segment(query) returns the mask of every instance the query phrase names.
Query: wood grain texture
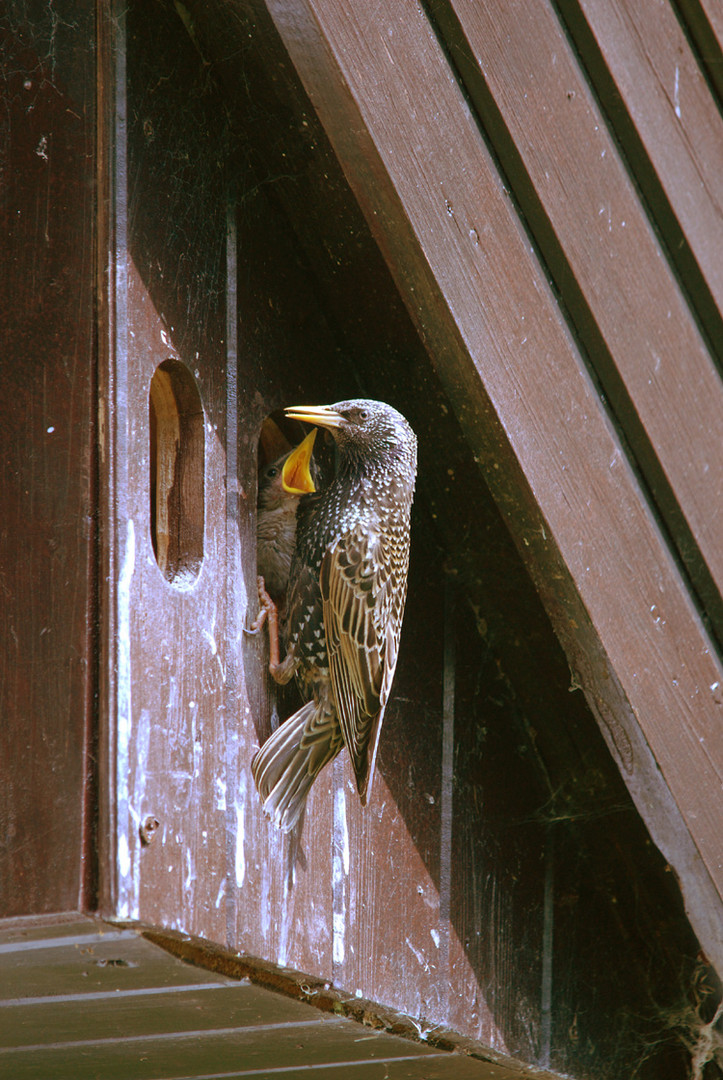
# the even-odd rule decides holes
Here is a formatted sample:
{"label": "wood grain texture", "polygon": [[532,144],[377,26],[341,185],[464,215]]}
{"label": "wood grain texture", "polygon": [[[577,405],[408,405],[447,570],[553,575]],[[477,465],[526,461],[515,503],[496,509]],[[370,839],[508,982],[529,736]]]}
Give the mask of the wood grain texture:
{"label": "wood grain texture", "polygon": [[[333,350],[315,322],[315,303],[283,235],[283,224],[271,214],[229,123],[177,13],[159,7],[150,18],[143,4],[130,7],[124,33],[116,42],[118,63],[125,59],[127,77],[116,105],[115,267],[111,350],[107,383],[114,402],[108,420],[107,460],[114,462],[105,507],[114,541],[105,551],[113,584],[107,613],[110,793],[108,817],[116,837],[106,872],[103,910],[184,930],[331,976],[329,829],[322,824],[331,807],[328,779],[317,784],[310,808],[318,827],[294,847],[265,822],[248,767],[255,748],[269,733],[277,702],[266,686],[264,639],[247,637],[243,629],[256,615],[255,508],[258,438],[265,415],[291,400],[303,400],[299,372],[328,368]],[[184,364],[197,385],[205,413],[205,504],[204,560],[196,582],[169,583],[157,565],[152,545],[149,392],[154,371],[169,358]],[[149,816],[160,823],[151,844],[142,843],[141,827]],[[291,694],[278,710],[295,708]],[[131,117],[124,142],[123,117]],[[331,398],[329,377],[322,398]]]}
{"label": "wood grain texture", "polygon": [[337,943],[334,984],[420,1017],[440,1017],[448,1015],[448,974],[443,968],[440,941],[448,932],[448,914],[442,911],[440,818],[442,783],[442,638],[444,627],[438,558],[424,533],[425,521],[415,514],[409,593],[394,689],[385,717],[376,778],[368,807],[362,808],[354,793],[353,774],[345,754],[337,770],[334,854],[338,871],[334,878]]}
{"label": "wood grain texture", "polygon": [[580,0],[579,9],[602,54],[620,100],[646,152],[719,312],[723,310],[723,275],[717,255],[723,234],[721,203],[723,199],[723,122],[716,102],[672,5],[664,0],[647,0],[632,7],[619,3],[603,4],[590,0]]}
{"label": "wood grain texture", "polygon": [[[76,917],[71,938],[64,923],[56,936],[53,925],[45,925],[45,937],[0,946],[0,1069],[14,1077],[92,1078],[101,1075],[126,1080],[133,1078],[255,1074],[289,1076],[304,1074],[343,1077],[351,1071],[362,1080],[375,1080],[382,1077],[433,1080],[456,1077],[502,1080],[525,1075],[514,1064],[509,1068],[442,1051],[383,1030],[371,1030],[354,1021],[249,983],[188,965],[142,938],[137,930],[116,928]],[[0,922],[0,941],[7,936]]]}
{"label": "wood grain texture", "polygon": [[[131,917],[162,918],[179,925],[189,922],[220,938],[225,934],[226,827],[225,758],[216,748],[225,746],[226,665],[230,663],[223,582],[226,570],[225,236],[225,208],[220,173],[201,203],[212,240],[200,267],[191,266],[183,253],[195,224],[193,203],[174,203],[179,185],[154,183],[161,160],[142,152],[156,138],[161,154],[184,153],[175,131],[158,127],[158,100],[147,96],[143,50],[134,48],[113,107],[114,153],[113,255],[110,336],[112,346],[102,378],[104,389],[103,460],[107,463],[102,498],[105,574],[113,584],[104,613],[107,704],[103,727],[108,748],[105,787],[110,804],[107,819],[115,838],[104,865],[103,908]],[[186,365],[187,379],[195,381],[204,411],[206,506],[203,561],[198,580],[169,582],[157,563],[152,544],[150,389],[156,367],[170,359]],[[148,817],[159,823],[151,845],[142,840],[142,826]],[[198,318],[190,327],[180,313],[192,304]],[[130,105],[135,124],[125,128],[125,109]],[[126,62],[123,47],[115,53],[116,63]],[[165,235],[162,222],[174,223],[170,236]]]}
{"label": "wood grain texture", "polygon": [[[697,946],[684,918],[673,878],[650,845],[581,694],[571,695],[569,667],[478,467],[505,463],[500,432],[490,427],[494,456],[468,442],[347,183],[267,13],[231,4],[190,4],[191,39],[170,6],[131,6],[128,24],[129,117],[128,248],[133,258],[127,295],[127,390],[116,382],[119,404],[131,420],[117,461],[116,537],[122,553],[128,516],[142,523],[148,501],[143,397],[165,333],[196,378],[210,418],[206,558],[197,587],[175,600],[153,563],[148,537],[137,540],[133,575],[114,577],[131,595],[131,698],[127,837],[141,917],[192,933],[204,933],[230,950],[291,967],[301,994],[349,994],[364,1016],[375,1011],[362,995],[409,1011],[425,1032],[449,1023],[504,1055],[615,1080],[636,1061],[634,1045],[646,1024],[622,1027],[641,1002],[669,1001],[687,987]],[[264,641],[243,635],[244,618],[255,613],[255,499],[259,432],[266,417],[290,403],[334,401],[360,392],[392,401],[420,434],[420,487],[415,512],[409,603],[397,678],[381,742],[378,781],[365,813],[356,804],[343,758],[316,783],[301,838],[284,839],[263,819],[247,768],[254,748],[296,705],[293,694],[279,694],[266,676]],[[133,833],[149,792],[165,826],[145,848]],[[207,632],[213,628],[225,682],[209,684]],[[167,704],[177,686],[179,700],[202,701],[203,724]],[[586,945],[585,926],[605,925],[605,950]],[[423,329],[424,342],[439,341],[443,303]],[[666,1047],[649,1065],[685,1073]],[[514,514],[528,513],[524,482],[507,504]],[[223,601],[214,625],[203,598],[213,589]],[[626,752],[626,736],[609,707],[605,717]],[[477,401],[465,383],[454,394],[475,413]],[[624,948],[629,961],[623,986],[615,957]],[[404,272],[417,266],[412,248],[404,257]],[[549,582],[542,589],[549,605],[556,600]]]}
{"label": "wood grain texture", "polygon": [[85,800],[92,777],[93,647],[94,323],[92,265],[94,246],[94,80],[93,21],[85,5],[74,4],[57,36],[50,6],[3,13],[3,135],[2,234],[0,400],[0,593],[3,598],[0,652],[0,915],[64,910],[92,897],[94,868]]}
{"label": "wood grain texture", "polygon": [[723,97],[723,13],[715,0],[679,0],[678,9],[684,23],[697,48],[701,64],[719,100]]}
{"label": "wood grain texture", "polygon": [[[599,16],[599,45],[619,80],[606,96],[617,105],[612,122],[621,114],[617,93],[630,111],[629,121],[646,150],[624,161],[572,46],[567,46],[557,17],[548,2],[485,8],[464,1],[433,6],[445,28],[452,9],[461,32],[451,49],[480,116],[497,147],[506,173],[518,191],[531,228],[588,354],[588,361],[634,454],[634,458],[720,637],[723,626],[723,562],[717,541],[719,492],[723,489],[723,463],[714,449],[723,441],[723,386],[685,293],[696,302],[709,292],[711,341],[721,339],[722,278],[715,253],[723,231],[720,212],[723,122],[667,1],[626,14],[610,5]],[[691,270],[680,286],[631,176],[646,151],[661,190],[659,228],[676,254],[684,244],[692,251]],[[687,86],[689,118],[677,118],[673,87],[667,98],[664,71]],[[665,229],[664,210],[677,221],[680,236]],[[645,190],[643,168],[636,171]]]}
{"label": "wood grain texture", "polygon": [[603,731],[651,831],[680,874],[691,918],[712,956],[719,953],[711,910],[721,910],[710,880],[723,888],[719,848],[721,747],[720,705],[721,668],[536,260],[426,19],[415,5],[395,0],[373,16],[328,4],[269,5],[272,15],[428,348],[471,445],[499,501]]}
{"label": "wood grain texture", "polygon": [[[290,964],[273,976],[306,1000],[347,1001],[347,1015],[377,1023],[383,1000],[411,1013],[399,1022],[443,1047],[448,1023],[504,1055],[606,1080],[630,1073],[640,1041],[659,1037],[659,1009],[672,1013],[706,975],[674,879],[645,833],[581,694],[570,695],[569,667],[478,467],[515,469],[491,410],[486,444],[467,413],[464,437],[451,401],[477,409],[473,380],[450,379],[445,393],[421,337],[439,362],[445,301],[420,309],[412,297],[419,259],[392,219],[384,249],[417,319],[418,334],[273,24],[258,8],[190,2],[182,21],[172,3],[123,5],[119,21],[101,19],[98,268],[92,275],[73,232],[72,280],[98,282],[100,369],[101,651],[103,907],[174,926],[184,947],[191,931],[224,943],[227,961],[243,950],[248,971]],[[259,431],[267,415],[294,401],[332,401],[359,392],[391,400],[420,433],[420,472],[407,620],[371,805],[360,811],[343,758],[316,784],[302,835],[290,843],[264,822],[247,767],[255,747],[296,704],[293,694],[279,694],[266,677],[264,641],[243,635],[244,619],[255,612],[255,503]],[[65,916],[54,946],[57,1001],[41,954],[49,930],[45,918],[0,925],[0,962],[13,955],[4,989],[35,998],[0,1008],[12,1075],[59,1068],[75,1076],[112,1067],[127,1078],[148,1049],[158,1075],[189,1071],[188,1040],[196,1040],[198,1068],[209,1070],[209,1047],[234,1068],[246,1044],[228,1029],[250,1017],[191,968],[155,966],[126,929],[113,929],[100,940]],[[150,393],[153,371],[170,357],[185,365],[204,406],[205,521],[202,566],[195,584],[164,579],[153,553]],[[46,386],[74,420],[76,444],[63,460],[70,510],[87,511],[83,449],[93,440],[94,383],[59,381],[47,365]],[[48,419],[4,412],[17,452],[11,461],[37,498],[46,477],[61,486],[48,447]],[[593,687],[600,674],[599,643],[561,585],[540,572],[537,583],[559,625],[572,627],[576,674]],[[48,782],[38,753],[40,795],[66,825],[63,872],[74,865],[83,800],[73,769],[53,752],[49,767],[63,770]],[[646,745],[618,719],[625,700],[611,675],[605,698],[592,699],[619,759],[641,786]],[[360,1075],[500,1075],[493,1065],[425,1056],[424,1062],[388,1058],[354,1065]],[[520,474],[495,486],[527,549],[546,537]],[[93,624],[51,581],[53,605],[31,592],[13,629],[27,648],[45,606],[64,611],[63,629]],[[91,684],[54,677],[55,736],[77,751],[77,702]],[[47,895],[77,897],[74,872],[57,888],[58,868],[37,844],[17,890],[51,870]],[[90,572],[70,559],[88,551],[75,523],[52,554],[71,589]],[[684,1055],[658,1046],[640,1077],[684,1076]],[[35,312],[34,343],[43,318],[77,345],[65,287],[63,311]],[[12,375],[16,401],[37,393],[39,367],[31,358]],[[38,580],[45,534],[32,529],[21,583]],[[500,288],[532,262],[514,246],[500,265]],[[277,1066],[290,1045],[264,1037],[253,1061]],[[40,133],[33,129],[24,157],[43,168]],[[22,265],[40,266],[47,241],[22,251]],[[442,250],[458,203],[448,200],[439,229]],[[325,1076],[348,1075],[345,1065],[319,1058]],[[660,791],[651,768],[644,797],[659,804]],[[530,434],[514,415],[506,424],[518,442]],[[208,42],[200,33],[211,13],[222,21]],[[417,100],[419,71],[407,68],[410,102]],[[11,750],[27,769],[23,728]],[[491,338],[500,335],[500,315],[485,314]],[[400,139],[398,122],[389,116],[390,148]],[[40,712],[33,709],[27,727],[37,740]],[[534,396],[521,375],[518,398]],[[103,35],[119,33],[113,56]],[[119,91],[105,120],[114,76]],[[555,310],[541,284],[543,313]]]}

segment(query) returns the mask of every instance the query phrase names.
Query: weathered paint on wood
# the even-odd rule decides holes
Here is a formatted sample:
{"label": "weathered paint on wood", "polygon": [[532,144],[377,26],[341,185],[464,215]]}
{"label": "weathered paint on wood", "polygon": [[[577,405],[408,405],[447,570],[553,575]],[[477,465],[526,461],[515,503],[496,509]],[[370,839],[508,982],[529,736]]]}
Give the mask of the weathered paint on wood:
{"label": "weathered paint on wood", "polygon": [[92,268],[94,252],[94,15],[85,3],[73,3],[61,20],[50,5],[14,6],[2,16],[3,152],[0,326],[0,463],[0,592],[3,612],[0,632],[0,915],[60,910],[78,905],[93,894],[93,794],[94,502],[94,305]]}
{"label": "weathered paint on wood", "polygon": [[[106,548],[114,604],[107,627],[109,682],[117,688],[109,700],[109,778],[115,788],[108,820],[116,816],[116,840],[104,885],[104,910],[231,942],[308,970],[331,972],[330,868],[324,818],[330,811],[329,784],[318,783],[310,807],[317,826],[300,853],[265,822],[247,768],[255,746],[269,734],[271,704],[265,686],[263,639],[248,638],[242,628],[256,615],[255,516],[257,441],[266,414],[292,399],[304,400],[298,373],[316,349],[320,363],[333,352],[304,310],[315,303],[283,241],[283,229],[261,202],[250,221],[231,195],[240,181],[252,191],[247,162],[228,154],[233,133],[204,86],[193,45],[173,11],[156,11],[157,36],[174,44],[160,50],[143,5],[130,9],[119,53],[127,56],[127,97],[116,104],[116,185],[115,235],[127,228],[116,271],[112,351],[106,385],[125,390],[108,413],[107,459],[115,464],[105,512],[115,547]],[[169,583],[155,560],[151,526],[152,484],[149,391],[155,369],[171,357],[185,364],[198,387],[205,414],[205,527],[203,564],[196,581]],[[142,836],[145,821],[157,821],[150,844]],[[306,871],[291,890],[297,856]],[[168,171],[167,162],[193,162],[193,168]],[[197,120],[190,124],[186,109],[193,100]],[[125,112],[133,119],[123,139]]]}
{"label": "weathered paint on wood", "polygon": [[[704,975],[674,881],[645,835],[580,694],[570,696],[568,667],[480,473],[481,463],[536,579],[624,770],[633,754],[633,784],[644,779],[634,727],[618,727],[625,702],[600,658],[600,645],[573,593],[582,590],[601,632],[614,642],[626,616],[645,626],[628,596],[617,612],[604,589],[633,581],[632,600],[674,583],[654,663],[668,665],[681,611],[702,640],[670,561],[656,562],[662,547],[621,454],[618,487],[607,478],[608,456],[621,453],[522,230],[470,123],[424,14],[400,6],[350,35],[346,56],[361,101],[367,74],[377,80],[365,130],[328,55],[345,36],[307,36],[299,65],[417,327],[406,313],[383,258],[263,4],[189,4],[185,28],[172,5],[133,4],[100,19],[100,446],[103,786],[103,908],[197,933],[408,1011],[426,1025],[448,1024],[528,1061],[615,1080],[636,1065],[635,1040],[650,1038]],[[255,611],[254,511],[258,438],[265,417],[292,402],[334,400],[359,391],[394,401],[421,434],[421,469],[407,625],[372,804],[361,812],[343,759],[317,783],[302,836],[284,840],[262,818],[247,767],[255,746],[294,705],[293,694],[279,696],[266,680],[264,642],[244,636],[243,621]],[[50,749],[21,759],[40,771],[29,790],[30,852],[11,836],[13,867],[29,853],[23,875],[12,880],[21,908],[75,903],[79,878],[83,709],[91,682],[52,679],[54,740],[59,700],[71,716]],[[165,491],[175,500],[187,457],[165,446],[154,458],[150,397],[154,371],[171,357],[184,365],[204,407],[204,564],[184,582],[157,565],[158,460],[166,460]],[[142,1031],[160,1070],[186,1064],[184,1035],[176,1059],[164,1058],[175,1030],[150,969],[124,935],[95,944],[63,924],[74,955],[60,979],[72,998],[76,981],[103,995],[117,978],[126,989],[156,989]],[[77,427],[60,471],[77,518],[62,544],[90,511],[93,384],[85,375],[51,384]],[[70,563],[64,546],[48,582],[68,581],[78,604],[58,605],[89,651],[87,565]],[[126,1047],[67,1047],[58,1049],[72,1075],[112,1058],[127,1078]],[[549,520],[534,507],[535,496],[555,520],[555,541],[577,522],[588,551],[557,563]],[[641,1076],[685,1076],[684,1052],[662,1047],[642,1067]],[[48,971],[24,948],[14,970],[43,997]],[[622,672],[645,676],[644,705],[657,669],[637,640]],[[98,1039],[115,1038],[114,1022],[133,1023],[125,1004],[113,1017],[86,1002]],[[477,372],[459,359],[463,334],[505,420],[500,425],[479,390]],[[15,462],[36,470],[48,431],[19,442]],[[517,363],[528,320],[546,363]],[[545,399],[553,415],[581,429],[549,432],[535,406]],[[182,968],[185,1014],[205,975]],[[31,393],[41,369],[28,364],[14,373],[15,385]],[[84,283],[83,251],[70,215],[74,273]],[[23,633],[32,648],[40,600],[33,593]],[[598,464],[589,493],[579,494],[585,454]],[[606,537],[610,505],[633,536]],[[53,806],[53,830],[44,840],[36,801]],[[699,760],[688,746],[679,775],[696,775]],[[231,1033],[221,1054],[236,1067],[239,1042]],[[659,827],[659,788],[642,792]],[[663,727],[673,698],[668,685],[658,700]],[[8,431],[17,438],[27,414],[8,414]],[[327,4],[324,19],[364,18]],[[45,168],[31,139],[20,158]],[[694,849],[686,878],[705,882]],[[47,1049],[22,1052],[34,1072]],[[62,1027],[66,1003],[54,1002],[52,1023]],[[565,458],[559,472],[549,466],[550,445]],[[428,110],[443,105],[442,137]],[[454,274],[458,258],[469,278],[463,289]],[[518,470],[508,440],[528,470],[529,484]],[[413,1070],[399,1059],[372,1069]],[[198,479],[198,439],[188,451]],[[195,1028],[228,1026],[207,1016]],[[402,202],[387,184],[394,169]],[[85,319],[91,290],[79,290]],[[82,524],[80,551],[92,551]]]}
{"label": "weathered paint on wood", "polygon": [[[235,642],[228,642],[225,579],[230,558],[227,542],[225,236],[226,222],[222,174],[210,156],[199,179],[204,197],[173,206],[170,187],[159,181],[163,155],[186,152],[157,121],[152,87],[145,82],[141,47],[128,49],[127,85],[121,80],[115,104],[113,257],[114,293],[110,362],[104,373],[104,458],[109,468],[105,507],[106,572],[116,585],[106,612],[107,657],[115,692],[108,702],[112,715],[108,781],[116,832],[113,861],[105,865],[104,896],[113,895],[114,911],[132,919],[149,910],[173,926],[192,920],[210,936],[223,937],[225,930],[227,800],[224,721],[228,698],[236,699],[226,673],[233,667]],[[151,425],[151,386],[155,371],[169,360],[185,366],[186,380],[195,384],[203,409],[203,437],[191,449],[205,475],[205,525],[200,568],[169,579],[154,550],[155,469],[157,453],[150,440],[159,436],[159,427]],[[202,290],[197,285],[199,269],[187,259],[188,238],[203,222],[209,241],[204,257]],[[156,250],[157,228],[175,212],[175,229],[165,233],[164,251]],[[193,303],[197,317],[191,324],[181,315]],[[144,154],[144,148],[156,142],[160,155]],[[203,810],[199,813],[199,791],[204,791]],[[125,109],[135,122],[125,126]],[[148,835],[146,822],[157,822]],[[180,403],[184,389],[174,390]]]}
{"label": "weathered paint on wood", "polygon": [[[686,925],[673,879],[647,839],[581,695],[570,695],[568,666],[479,471],[512,471],[495,493],[519,529],[533,498],[505,451],[503,434],[479,401],[476,375],[444,391],[269,18],[222,5],[190,5],[192,43],[170,5],[127,9],[127,97],[117,103],[117,214],[135,269],[114,288],[128,305],[116,329],[116,368],[108,367],[124,419],[114,437],[116,489],[103,508],[121,554],[130,516],[139,527],[132,575],[110,548],[104,557],[128,613],[128,657],[117,649],[112,622],[107,626],[109,725],[124,724],[132,774],[118,773],[119,845],[104,887],[104,911],[126,902],[143,919],[203,935],[424,1018],[424,1024],[451,1024],[495,1049],[582,1075],[615,1078],[638,1063],[633,1041],[641,1037],[640,1000],[651,1001],[652,1030],[661,1001],[675,1002],[696,976],[695,942]],[[254,511],[258,438],[265,418],[291,402],[334,400],[359,391],[394,401],[421,435],[421,467],[408,612],[397,678],[380,750],[380,770],[371,806],[361,813],[342,760],[316,784],[301,838],[284,839],[264,821],[247,768],[255,746],[294,706],[293,694],[277,695],[265,675],[264,643],[243,635],[243,620],[255,612]],[[164,333],[196,379],[213,429],[206,432],[209,549],[197,584],[179,597],[152,562],[150,467],[140,464],[149,444],[148,389]],[[556,344],[575,354],[540,274],[529,298],[530,254],[513,219],[493,201],[492,220],[518,240],[499,264],[499,277],[535,319],[539,296],[552,369]],[[407,299],[420,282],[416,241],[392,214],[389,234],[376,232]],[[194,731],[191,714],[174,711],[168,748],[156,732],[174,684],[201,706]],[[439,297],[417,326],[435,358],[448,326]],[[476,310],[493,342],[507,342],[510,308]],[[462,429],[487,418],[494,452],[485,456],[477,427],[471,452],[453,411],[463,396]],[[215,668],[203,632],[215,633],[206,601],[213,592],[224,599]],[[663,1047],[645,1067],[685,1075],[683,1055]],[[117,658],[132,691],[124,710],[112,704]],[[539,574],[538,585],[553,610],[561,585]],[[583,929],[603,924],[606,948],[591,948]],[[539,519],[524,535],[531,547],[545,539]],[[148,816],[161,823],[144,846],[140,830]],[[119,153],[125,112],[130,117],[127,157]],[[623,987],[616,958],[624,950],[629,959]],[[533,426],[538,453],[546,436]]]}

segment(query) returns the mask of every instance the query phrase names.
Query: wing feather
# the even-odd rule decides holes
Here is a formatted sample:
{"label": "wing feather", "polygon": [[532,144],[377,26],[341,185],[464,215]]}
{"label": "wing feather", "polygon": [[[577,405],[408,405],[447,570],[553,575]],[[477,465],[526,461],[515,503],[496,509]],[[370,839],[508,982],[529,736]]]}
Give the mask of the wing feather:
{"label": "wing feather", "polygon": [[402,596],[394,596],[390,567],[394,564],[386,547],[384,535],[358,527],[340,538],[324,555],[320,576],[324,621],[333,694],[345,743],[351,755],[360,794],[364,800],[372,777],[379,732],[396,665],[406,582],[406,565],[402,577]]}

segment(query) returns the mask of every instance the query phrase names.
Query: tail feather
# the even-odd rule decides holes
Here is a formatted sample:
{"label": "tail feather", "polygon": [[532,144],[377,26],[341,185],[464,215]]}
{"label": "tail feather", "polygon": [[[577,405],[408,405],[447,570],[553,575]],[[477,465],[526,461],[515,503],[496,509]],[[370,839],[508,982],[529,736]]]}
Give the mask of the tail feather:
{"label": "tail feather", "polygon": [[281,725],[256,753],[251,763],[252,773],[265,811],[282,831],[288,832],[296,825],[302,813],[310,788],[322,768],[338,754],[344,744],[336,713],[311,700]]}

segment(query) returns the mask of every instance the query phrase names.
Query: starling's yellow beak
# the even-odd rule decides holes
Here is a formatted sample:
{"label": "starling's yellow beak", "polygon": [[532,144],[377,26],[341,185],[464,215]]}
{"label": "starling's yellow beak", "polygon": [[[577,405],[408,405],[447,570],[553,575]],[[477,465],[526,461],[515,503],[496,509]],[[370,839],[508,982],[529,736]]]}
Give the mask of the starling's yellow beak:
{"label": "starling's yellow beak", "polygon": [[315,492],[315,486],[310,473],[310,463],[317,430],[315,427],[305,438],[288,456],[282,468],[282,487],[288,493],[294,495],[301,495]]}
{"label": "starling's yellow beak", "polygon": [[284,409],[286,416],[292,419],[315,424],[328,429],[340,428],[345,419],[329,406],[295,406]]}

